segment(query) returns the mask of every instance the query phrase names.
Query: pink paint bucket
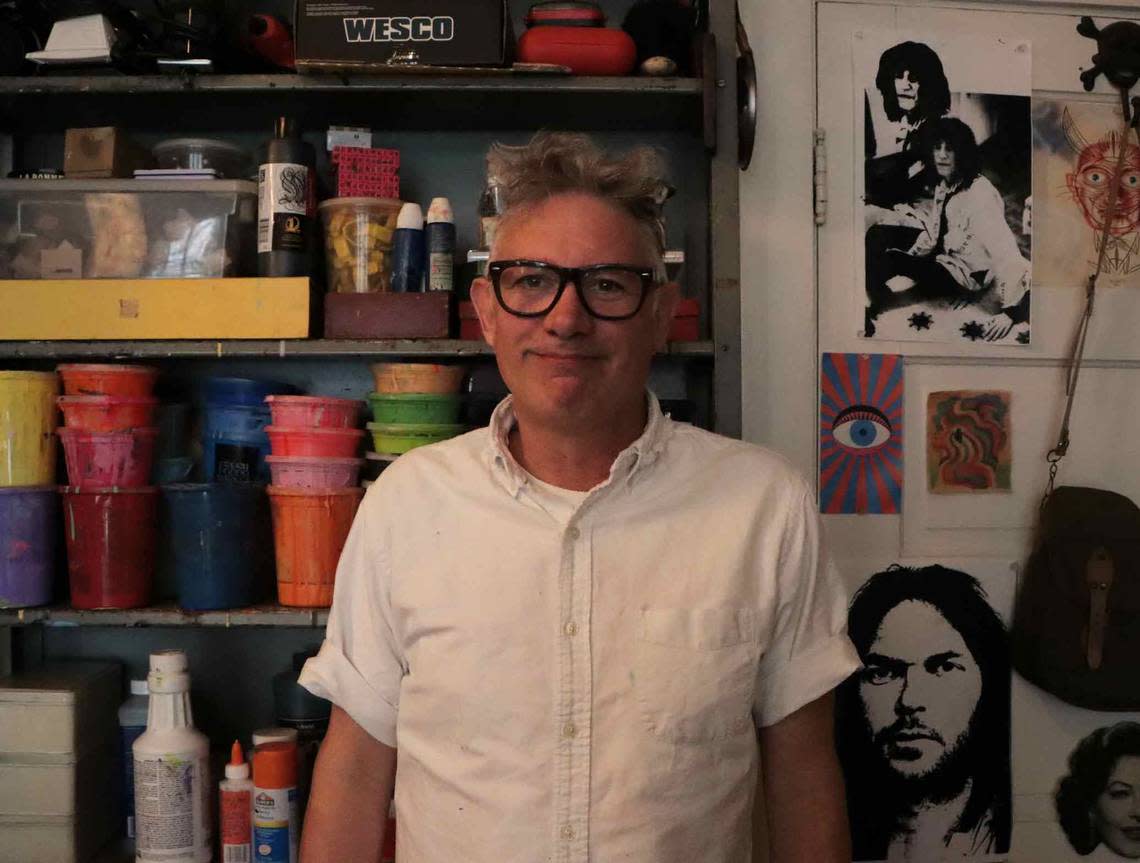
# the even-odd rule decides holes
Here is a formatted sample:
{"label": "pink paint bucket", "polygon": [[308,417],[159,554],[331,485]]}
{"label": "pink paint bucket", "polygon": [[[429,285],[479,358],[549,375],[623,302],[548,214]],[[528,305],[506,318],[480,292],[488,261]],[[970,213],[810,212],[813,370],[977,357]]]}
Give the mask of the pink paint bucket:
{"label": "pink paint bucket", "polygon": [[271,472],[273,485],[278,487],[320,489],[330,489],[356,486],[364,459],[349,458],[270,456],[266,458]]}
{"label": "pink paint bucket", "polygon": [[64,427],[57,430],[63,445],[70,485],[83,488],[100,487],[140,487],[148,485],[154,461],[155,447],[159,430],[153,427],[121,432],[98,432]]}
{"label": "pink paint bucket", "polygon": [[343,428],[353,428],[357,426],[362,405],[359,400],[321,396],[269,395],[265,400],[271,412],[272,424],[277,427]]}

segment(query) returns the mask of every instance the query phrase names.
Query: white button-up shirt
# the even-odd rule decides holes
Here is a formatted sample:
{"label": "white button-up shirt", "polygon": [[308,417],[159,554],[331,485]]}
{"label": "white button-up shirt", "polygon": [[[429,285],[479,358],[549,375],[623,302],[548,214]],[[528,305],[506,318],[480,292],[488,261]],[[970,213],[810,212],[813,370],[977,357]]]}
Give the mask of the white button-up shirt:
{"label": "white button-up shirt", "polygon": [[804,481],[779,457],[761,448],[669,420],[649,395],[649,421],[643,435],[617,457],[607,480],[583,496],[561,495],[528,475],[511,457],[505,440],[514,420],[509,398],[497,408],[490,427],[404,455],[369,488],[340,559],[326,641],[301,674],[302,685],[337,704],[374,737],[400,751],[395,795],[400,863],[536,863],[540,862],[743,863],[750,860],[750,812],[757,779],[757,727],[772,724],[833,688],[859,665],[845,632],[847,599],[821,549],[813,496]]}

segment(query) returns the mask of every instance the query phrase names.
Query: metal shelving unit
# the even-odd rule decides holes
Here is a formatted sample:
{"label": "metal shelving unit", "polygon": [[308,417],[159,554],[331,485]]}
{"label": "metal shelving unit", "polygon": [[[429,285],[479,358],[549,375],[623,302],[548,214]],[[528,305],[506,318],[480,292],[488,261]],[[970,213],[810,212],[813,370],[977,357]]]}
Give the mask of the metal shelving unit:
{"label": "metal shelving unit", "polygon": [[80,610],[67,607],[48,607],[17,609],[0,609],[0,626],[40,623],[49,626],[179,627],[247,627],[276,626],[322,628],[327,624],[328,608],[295,608],[272,604],[266,604],[247,608],[219,611],[191,612],[172,605],[160,605],[137,609],[119,610]]}

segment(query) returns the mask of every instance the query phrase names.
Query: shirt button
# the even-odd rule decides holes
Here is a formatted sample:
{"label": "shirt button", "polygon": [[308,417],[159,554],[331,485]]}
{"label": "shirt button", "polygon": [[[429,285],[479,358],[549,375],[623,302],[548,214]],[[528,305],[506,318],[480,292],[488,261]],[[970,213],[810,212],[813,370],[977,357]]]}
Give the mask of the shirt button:
{"label": "shirt button", "polygon": [[567,530],[567,535],[571,541],[577,541],[580,536],[580,532],[578,528],[574,527]]}
{"label": "shirt button", "polygon": [[569,738],[575,737],[576,733],[576,726],[571,722],[567,722],[563,727],[562,732],[564,737]]}
{"label": "shirt button", "polygon": [[561,834],[562,838],[568,840],[573,839],[575,835],[575,831],[573,826],[566,824],[561,829]]}
{"label": "shirt button", "polygon": [[565,635],[570,636],[575,636],[578,631],[578,625],[574,622],[567,622],[564,627],[564,631]]}

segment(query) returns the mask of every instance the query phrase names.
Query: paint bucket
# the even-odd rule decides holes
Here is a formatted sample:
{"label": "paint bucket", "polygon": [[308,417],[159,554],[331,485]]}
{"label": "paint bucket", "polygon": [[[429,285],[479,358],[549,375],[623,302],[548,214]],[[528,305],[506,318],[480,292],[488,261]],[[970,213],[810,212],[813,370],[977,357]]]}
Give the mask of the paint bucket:
{"label": "paint bucket", "polygon": [[61,396],[57,401],[62,410],[66,427],[100,432],[129,431],[136,428],[153,427],[158,401],[151,397],[134,397],[94,395],[90,396]]}
{"label": "paint bucket", "polygon": [[206,481],[249,482],[260,482],[268,477],[264,460],[270,451],[269,439],[264,430],[271,420],[267,407],[238,404],[207,404],[203,427],[203,473]]}
{"label": "paint bucket", "polygon": [[284,382],[230,377],[208,377],[203,383],[203,401],[208,404],[238,404],[253,407],[264,407],[264,399],[270,395],[296,393],[296,388]]}
{"label": "paint bucket", "polygon": [[34,488],[0,488],[0,608],[15,608],[47,604],[51,599],[54,574],[59,505],[57,490],[53,485]]}
{"label": "paint bucket", "polygon": [[96,432],[64,427],[57,430],[63,444],[69,484],[85,488],[100,487],[139,487],[148,485],[154,460],[155,443],[159,433],[157,428],[140,428],[125,432]]}
{"label": "paint bucket", "polygon": [[362,403],[358,400],[323,396],[300,396],[282,395],[280,396],[268,396],[265,400],[271,412],[273,426],[289,427],[334,428],[353,428],[357,425]]}
{"label": "paint bucket", "polygon": [[358,488],[313,490],[270,486],[268,490],[271,505],[276,555],[278,599],[281,604],[290,606],[327,607],[332,603],[335,574],[338,561],[364,491]]}
{"label": "paint bucket", "polygon": [[349,487],[357,485],[359,474],[365,460],[356,458],[298,457],[269,455],[267,459],[275,486],[316,489],[327,489]]}
{"label": "paint bucket", "polygon": [[177,601],[182,608],[194,611],[245,607],[265,600],[272,594],[274,549],[268,498],[264,486],[251,483],[196,483],[167,485],[161,488],[159,569],[160,577],[172,575],[177,585]]}
{"label": "paint bucket", "polygon": [[63,381],[65,395],[107,395],[144,398],[152,395],[158,372],[157,368],[139,365],[99,364],[60,364],[57,369]]}
{"label": "paint bucket", "polygon": [[355,458],[365,434],[363,430],[343,428],[276,427],[271,425],[265,429],[271,442],[273,455],[294,457],[307,456],[338,458]]}
{"label": "paint bucket", "polygon": [[0,371],[0,487],[51,485],[55,480],[56,458],[56,399],[59,389],[59,380],[55,372]]}
{"label": "paint bucket", "polygon": [[62,487],[62,497],[72,606],[77,609],[130,608],[145,606],[150,602],[154,575],[157,532],[157,487],[84,489],[73,487]]}
{"label": "paint bucket", "polygon": [[156,415],[156,425],[159,431],[155,454],[156,459],[171,459],[184,458],[189,454],[191,441],[190,430],[190,405],[184,402],[160,403]]}

